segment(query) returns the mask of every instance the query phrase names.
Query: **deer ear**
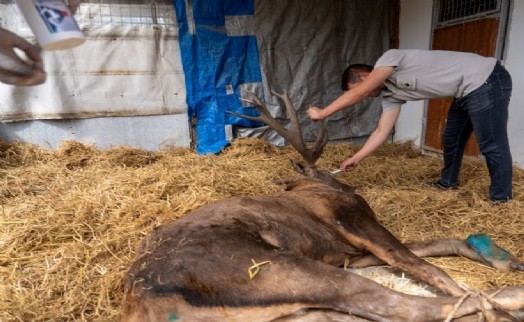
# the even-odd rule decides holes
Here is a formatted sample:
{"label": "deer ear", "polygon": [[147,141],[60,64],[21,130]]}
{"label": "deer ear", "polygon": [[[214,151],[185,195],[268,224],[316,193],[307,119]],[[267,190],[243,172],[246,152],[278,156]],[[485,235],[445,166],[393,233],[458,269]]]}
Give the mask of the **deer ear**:
{"label": "deer ear", "polygon": [[305,163],[303,161],[295,160],[290,160],[291,163],[295,171],[299,173],[299,174],[306,175],[307,171],[307,167]]}
{"label": "deer ear", "polygon": [[315,178],[318,176],[317,173],[318,171],[315,165],[308,162],[307,161],[291,160],[291,163],[295,171],[301,175],[311,178]]}

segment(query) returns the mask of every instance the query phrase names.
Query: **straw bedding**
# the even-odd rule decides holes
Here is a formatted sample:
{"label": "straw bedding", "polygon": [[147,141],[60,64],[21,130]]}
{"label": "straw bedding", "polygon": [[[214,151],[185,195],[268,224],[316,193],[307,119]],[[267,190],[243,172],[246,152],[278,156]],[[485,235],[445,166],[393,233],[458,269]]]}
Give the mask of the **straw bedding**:
{"label": "straw bedding", "polygon": [[[102,150],[76,142],[65,142],[56,150],[48,150],[22,143],[10,144],[0,142],[0,321],[118,321],[123,292],[123,277],[136,252],[139,241],[156,226],[173,220],[202,205],[232,196],[267,194],[283,190],[271,180],[293,174],[288,160],[299,156],[290,148],[277,148],[262,140],[244,139],[235,142],[219,155],[198,156],[189,149],[169,148],[155,153],[126,147]],[[522,260],[524,256],[524,171],[514,168],[514,201],[501,205],[492,205],[487,201],[486,194],[489,181],[485,164],[466,159],[461,176],[461,189],[454,191],[438,191],[424,184],[437,179],[441,164],[440,158],[421,154],[408,144],[385,145],[354,171],[337,175],[340,180],[358,186],[359,193],[365,197],[384,225],[402,241],[447,237],[464,238],[471,233],[487,233],[501,245]],[[429,260],[448,272],[453,278],[472,287],[482,289],[524,284],[524,273],[503,273],[465,259],[441,258]],[[317,165],[324,169],[336,169],[341,160],[358,149],[345,144],[327,146]]]}

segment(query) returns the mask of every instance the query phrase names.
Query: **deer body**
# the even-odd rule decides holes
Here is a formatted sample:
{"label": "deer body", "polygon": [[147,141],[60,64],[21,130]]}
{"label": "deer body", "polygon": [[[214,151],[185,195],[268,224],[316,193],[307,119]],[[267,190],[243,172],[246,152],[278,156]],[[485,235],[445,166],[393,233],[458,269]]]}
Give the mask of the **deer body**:
{"label": "deer body", "polygon": [[[286,191],[274,195],[237,197],[215,202],[195,210],[170,223],[158,227],[142,243],[138,259],[132,264],[126,279],[126,292],[122,322],[185,322],[238,322],[387,321],[442,321],[451,316],[457,321],[477,321],[476,312],[480,312],[493,321],[518,321],[505,312],[524,309],[524,286],[500,290],[489,300],[477,297],[459,298],[466,293],[441,269],[423,260],[423,256],[461,255],[503,269],[524,269],[524,265],[511,255],[494,258],[480,255],[463,240],[449,239],[411,243],[404,245],[380,224],[366,201],[349,186],[336,180],[325,171],[317,170],[314,164],[327,140],[320,136],[312,152],[299,140],[270,119],[266,110],[257,99],[254,104],[261,109],[262,119],[286,137],[301,154],[307,163],[295,162],[294,166],[300,175],[282,181],[287,184]],[[381,264],[392,265],[437,288],[447,295],[432,298],[420,297],[400,293],[340,268],[345,264],[353,268]],[[290,112],[290,102],[286,95],[285,100],[292,123],[297,124],[296,115]]]}
{"label": "deer body", "polygon": [[[404,269],[447,292],[458,295],[462,292],[444,272],[414,255],[377,222],[367,203],[358,195],[334,189],[315,179],[304,178],[292,182],[286,191],[274,196],[238,197],[210,204],[184,216],[176,221],[159,227],[143,243],[141,255],[131,268],[126,283],[127,299],[123,321],[276,321],[280,318],[298,316],[296,321],[303,321],[307,310],[329,312],[349,318],[351,313],[369,320],[427,321],[444,320],[458,298],[444,297],[437,299],[419,298],[398,293],[340,268],[346,259],[356,263],[372,250],[377,258]],[[503,298],[511,297],[512,306],[524,305],[524,290],[516,289],[499,295]],[[480,309],[479,302],[469,301],[460,308],[463,316]],[[265,262],[251,279],[247,271],[255,264]]]}

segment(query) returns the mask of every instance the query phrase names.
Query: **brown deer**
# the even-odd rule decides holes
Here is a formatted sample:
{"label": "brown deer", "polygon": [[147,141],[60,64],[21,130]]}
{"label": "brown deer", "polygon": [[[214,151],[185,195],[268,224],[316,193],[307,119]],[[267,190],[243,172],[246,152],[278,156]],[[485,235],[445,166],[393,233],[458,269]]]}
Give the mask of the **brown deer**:
{"label": "brown deer", "polygon": [[[315,144],[310,148],[304,143],[299,123],[288,94],[276,94],[284,103],[292,127],[288,131],[272,117],[260,100],[253,95],[246,101],[258,107],[262,116],[249,118],[264,122],[274,129],[299,151],[305,161],[293,163],[299,175],[284,180],[286,191],[273,195],[235,197],[210,204],[186,214],[176,221],[158,227],[143,241],[138,259],[132,264],[126,279],[126,290],[122,321],[234,321],[245,322],[268,321],[478,321],[480,314],[491,321],[519,321],[509,312],[524,309],[524,287],[513,287],[473,294],[462,289],[441,269],[420,258],[427,256],[463,256],[503,270],[524,270],[524,264],[497,246],[486,236],[473,236],[467,240],[447,239],[403,244],[378,222],[370,206],[353,188],[336,180],[326,171],[317,169],[315,164],[328,140],[323,125]],[[414,296],[398,292],[346,270],[342,266],[359,268],[378,264],[395,266],[443,292],[437,297]]]}

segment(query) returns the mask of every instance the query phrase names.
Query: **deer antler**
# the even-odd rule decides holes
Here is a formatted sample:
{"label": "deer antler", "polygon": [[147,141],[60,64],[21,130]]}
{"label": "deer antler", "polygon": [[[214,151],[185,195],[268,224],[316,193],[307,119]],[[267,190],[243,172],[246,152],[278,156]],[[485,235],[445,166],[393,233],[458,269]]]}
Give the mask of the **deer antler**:
{"label": "deer antler", "polygon": [[252,116],[244,115],[229,111],[227,112],[236,116],[239,117],[255,121],[259,121],[264,123],[274,130],[290,143],[302,156],[307,164],[313,166],[322,153],[324,148],[328,141],[328,137],[323,123],[318,121],[320,129],[319,134],[312,148],[307,147],[303,140],[301,127],[296,114],[293,104],[286,90],[282,95],[271,90],[271,93],[278,97],[284,104],[287,117],[290,121],[291,126],[289,130],[285,128],[272,116],[265,106],[256,95],[248,91],[242,90],[249,95],[251,99],[240,98],[241,100],[257,108],[261,115],[259,116]]}
{"label": "deer antler", "polygon": [[[250,120],[263,122],[273,129],[285,139],[302,155],[304,162],[293,160],[292,163],[294,169],[300,174],[307,177],[318,179],[332,187],[350,193],[355,192],[355,187],[342,183],[337,180],[328,172],[324,170],[318,170],[315,165],[316,160],[320,157],[328,140],[327,132],[323,123],[319,122],[320,131],[315,142],[311,148],[307,147],[303,140],[301,128],[293,105],[286,91],[282,94],[270,91],[284,103],[287,117],[290,121],[290,130],[284,128],[269,112],[265,106],[256,95],[250,92],[243,90],[249,95],[251,99],[240,98],[241,100],[256,107],[259,111],[261,115],[256,117],[239,114],[227,110],[227,112],[236,116]],[[277,183],[283,183],[287,184],[295,178],[288,178],[286,179],[278,180]]]}

